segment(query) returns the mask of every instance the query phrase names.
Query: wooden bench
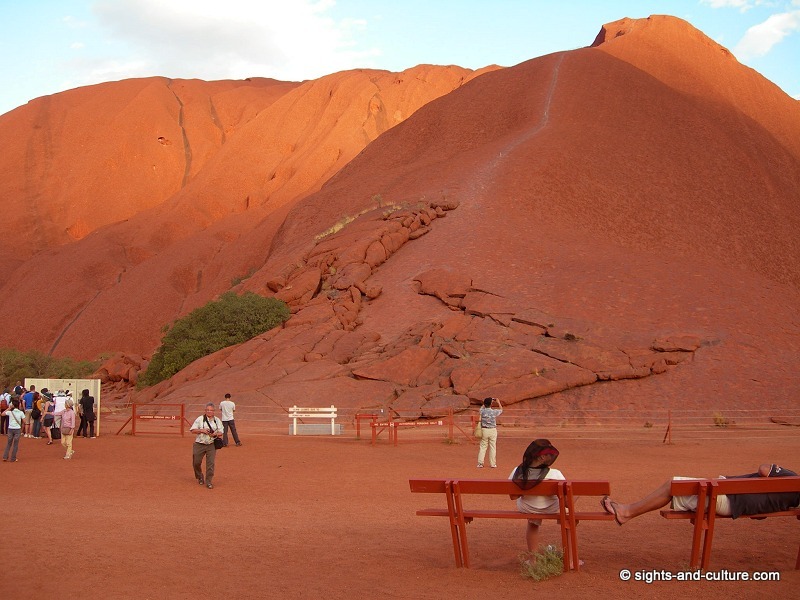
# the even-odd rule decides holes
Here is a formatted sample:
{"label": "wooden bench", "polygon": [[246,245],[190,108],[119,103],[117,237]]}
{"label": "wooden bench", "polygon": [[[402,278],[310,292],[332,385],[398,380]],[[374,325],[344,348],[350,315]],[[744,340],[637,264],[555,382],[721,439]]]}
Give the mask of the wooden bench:
{"label": "wooden bench", "polygon": [[332,404],[330,407],[316,408],[302,407],[292,406],[289,410],[289,418],[292,419],[292,426],[291,435],[297,436],[297,420],[302,419],[317,418],[330,419],[330,435],[336,435],[336,427],[335,420],[337,416],[337,408]]}
{"label": "wooden bench", "polygon": [[582,520],[594,520],[613,521],[613,516],[603,511],[582,512],[575,509],[575,502],[578,496],[602,496],[610,494],[610,483],[603,481],[572,481],[544,480],[531,490],[524,491],[524,495],[555,496],[559,499],[559,512],[552,514],[538,514],[522,513],[515,509],[475,509],[465,507],[465,497],[472,495],[499,495],[503,496],[522,495],[523,490],[510,480],[410,480],[411,492],[440,492],[446,495],[446,508],[425,509],[417,511],[418,516],[440,516],[449,518],[457,567],[470,567],[469,550],[466,525],[479,518],[530,519],[556,520],[560,526],[562,541],[565,571],[570,569],[579,570],[577,535],[577,524]]}
{"label": "wooden bench", "polygon": [[[672,480],[670,492],[672,496],[698,495],[698,501],[696,511],[680,511],[665,509],[660,511],[662,516],[669,519],[688,519],[694,524],[690,562],[690,568],[707,570],[709,566],[715,525],[717,519],[731,519],[731,517],[717,515],[715,511],[717,496],[737,494],[755,494],[789,492],[800,492],[800,477],[760,477],[750,478],[683,480]],[[794,517],[800,520],[800,508],[794,508],[786,511],[752,515],[742,515],[738,518],[761,519],[776,517]],[[795,568],[800,570],[800,549],[799,547]],[[706,509],[707,503],[711,510]]]}
{"label": "wooden bench", "polygon": [[[413,493],[441,493],[445,495],[446,501],[446,508],[427,509],[419,510],[416,514],[422,516],[438,516],[449,517],[455,513],[453,502],[451,480],[429,479],[423,480],[409,480],[410,488]],[[463,565],[460,544],[460,540],[457,522],[454,518],[450,518],[450,526],[455,558],[456,566],[461,568]]]}

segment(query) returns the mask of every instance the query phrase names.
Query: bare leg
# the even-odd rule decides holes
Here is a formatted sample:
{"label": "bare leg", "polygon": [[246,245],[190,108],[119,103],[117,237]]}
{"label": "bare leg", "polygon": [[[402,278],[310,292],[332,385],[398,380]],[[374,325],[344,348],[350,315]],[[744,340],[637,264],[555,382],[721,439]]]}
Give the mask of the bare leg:
{"label": "bare leg", "polygon": [[631,519],[639,516],[643,514],[657,510],[665,506],[671,501],[672,497],[670,491],[672,481],[669,480],[645,497],[637,501],[628,504],[624,504],[616,502],[607,497],[603,499],[603,506],[608,513],[615,514],[617,522],[621,525]]}
{"label": "bare leg", "polygon": [[533,523],[528,522],[527,526],[526,535],[526,542],[528,550],[532,553],[536,551],[538,546],[539,525],[531,524]]}

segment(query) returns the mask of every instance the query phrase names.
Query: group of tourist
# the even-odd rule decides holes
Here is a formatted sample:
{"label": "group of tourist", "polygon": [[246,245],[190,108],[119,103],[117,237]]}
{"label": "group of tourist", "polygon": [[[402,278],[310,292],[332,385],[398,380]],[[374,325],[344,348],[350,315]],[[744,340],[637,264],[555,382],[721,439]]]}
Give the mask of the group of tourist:
{"label": "group of tourist", "polygon": [[[11,392],[7,387],[0,396],[0,434],[7,435],[7,441],[3,456],[3,462],[18,462],[18,451],[20,438],[47,439],[47,445],[52,445],[55,439],[60,439],[65,451],[64,459],[71,459],[74,453],[72,443],[74,435],[90,438],[95,438],[96,404],[88,389],[84,389],[77,406],[72,398],[70,390],[58,390],[55,394],[44,388],[39,392],[33,384],[28,390],[19,382]],[[80,422],[76,432],[75,428],[77,418]]]}

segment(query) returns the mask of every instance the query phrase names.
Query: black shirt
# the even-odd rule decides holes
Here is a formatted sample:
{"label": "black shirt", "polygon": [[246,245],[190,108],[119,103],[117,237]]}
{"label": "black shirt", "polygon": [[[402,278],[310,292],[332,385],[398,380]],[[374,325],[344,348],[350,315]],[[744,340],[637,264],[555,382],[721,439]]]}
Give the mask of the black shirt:
{"label": "black shirt", "polygon": [[[777,493],[749,494],[728,494],[733,519],[743,515],[752,515],[784,511],[794,507],[800,506],[800,492],[781,492]],[[796,476],[797,474],[790,470],[782,468],[772,470],[769,476],[773,477]],[[756,478],[760,476],[758,472],[750,474],[735,476],[728,478]]]}

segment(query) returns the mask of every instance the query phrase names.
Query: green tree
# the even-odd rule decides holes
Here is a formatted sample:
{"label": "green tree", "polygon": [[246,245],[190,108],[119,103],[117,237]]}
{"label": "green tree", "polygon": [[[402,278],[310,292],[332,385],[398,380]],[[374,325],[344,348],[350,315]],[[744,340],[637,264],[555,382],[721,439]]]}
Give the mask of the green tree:
{"label": "green tree", "polygon": [[22,381],[26,378],[53,378],[78,379],[85,378],[92,374],[99,366],[99,361],[82,361],[67,357],[56,358],[35,350],[23,352],[12,348],[1,348],[0,353],[0,384],[1,388],[9,387],[15,385],[17,381]]}
{"label": "green tree", "polygon": [[141,387],[153,385],[170,377],[196,360],[219,350],[248,340],[285,322],[289,317],[290,312],[286,304],[274,298],[265,298],[250,291],[240,296],[228,291],[217,300],[195,310],[175,322],[162,339],[162,343],[153,356],[140,382]]}

